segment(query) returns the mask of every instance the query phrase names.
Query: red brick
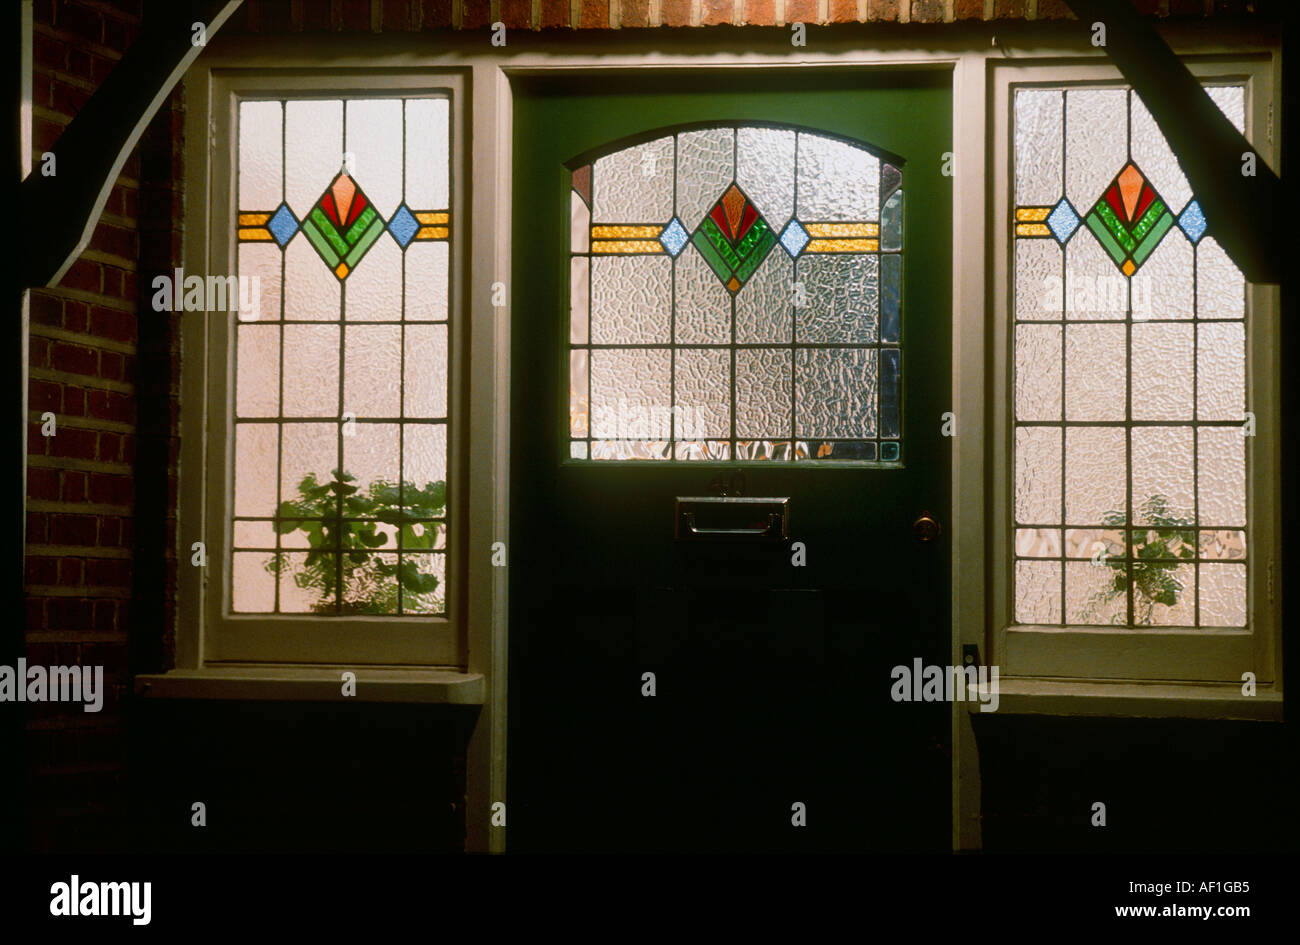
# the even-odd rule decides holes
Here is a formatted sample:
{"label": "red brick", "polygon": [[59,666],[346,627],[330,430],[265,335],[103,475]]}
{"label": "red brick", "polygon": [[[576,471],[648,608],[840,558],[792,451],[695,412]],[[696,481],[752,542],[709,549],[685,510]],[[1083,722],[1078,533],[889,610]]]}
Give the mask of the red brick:
{"label": "red brick", "polygon": [[58,583],[65,587],[73,587],[85,584],[82,559],[65,556],[59,559],[58,570]]}
{"label": "red brick", "polygon": [[63,327],[70,331],[82,333],[86,332],[89,324],[89,306],[85,303],[73,300],[67,300],[64,304],[64,310]]}
{"label": "red brick", "polygon": [[86,583],[91,586],[129,587],[131,582],[131,568],[129,560],[121,559],[87,559],[86,564]]}
{"label": "red brick", "polygon": [[44,367],[48,365],[52,343],[47,339],[32,337],[29,340],[29,365],[33,367]]}
{"label": "red brick", "polygon": [[[137,277],[134,272],[124,271],[122,274],[122,280],[121,297],[128,301],[134,302],[137,298]],[[173,235],[179,247],[180,233],[178,232]],[[178,248],[173,254],[178,258],[180,257]]]}
{"label": "red brick", "polygon": [[103,43],[103,18],[99,13],[73,2],[64,1],[57,9],[55,25],[59,32],[69,34],[74,37],[97,43]]}
{"label": "red brick", "polygon": [[71,503],[82,503],[86,501],[87,489],[87,473],[68,470],[63,472],[62,477],[63,481],[62,496],[63,501]]}
{"label": "red brick", "polygon": [[49,454],[53,456],[91,460],[95,458],[97,436],[94,431],[60,426],[55,436],[49,438]]}
{"label": "red brick", "polygon": [[49,543],[59,545],[69,545],[90,546],[96,544],[97,526],[96,517],[91,515],[58,513],[50,516]]}
{"label": "red brick", "polygon": [[93,609],[93,626],[96,631],[109,632],[119,629],[116,618],[116,602],[109,600],[100,600],[95,602]]}
{"label": "red brick", "polygon": [[942,0],[912,0],[910,18],[912,22],[931,23],[942,22],[944,13]]}
{"label": "red brick", "polygon": [[661,7],[661,21],[662,25],[673,27],[689,26],[691,18],[691,0],[662,0]]}
{"label": "red brick", "polygon": [[51,411],[57,413],[62,411],[62,390],[59,384],[47,381],[34,379],[29,382],[29,409],[36,411]]}
{"label": "red brick", "polygon": [[619,0],[620,16],[620,25],[625,28],[640,28],[649,26],[649,0]]}
{"label": "red brick", "polygon": [[40,467],[30,467],[27,472],[27,495],[29,499],[55,501],[59,500],[59,475],[57,470]]}
{"label": "red brick", "polygon": [[104,17],[104,45],[120,53],[124,52],[134,41],[138,33],[138,27],[134,24],[123,21],[113,17]]}
{"label": "red brick", "polygon": [[[422,7],[422,27],[428,29],[449,28],[452,24],[452,0],[423,0]],[[564,3],[567,12],[567,0],[555,0]]]}
{"label": "red brick", "polygon": [[342,29],[346,32],[367,32],[371,30],[370,0],[342,0]]}
{"label": "red brick", "polygon": [[1037,19],[1067,19],[1074,18],[1073,12],[1064,0],[1039,0]]}
{"label": "red brick", "polygon": [[828,21],[832,23],[850,23],[858,21],[857,0],[830,0],[828,12]]}
{"label": "red brick", "polygon": [[[91,56],[91,71],[90,78],[97,85],[101,84],[113,70],[116,66],[116,61],[98,56]],[[134,174],[131,176],[138,176],[138,174]]]}
{"label": "red brick", "polygon": [[818,0],[787,0],[785,11],[785,19],[786,23],[802,22],[806,24],[819,22],[818,9]]}
{"label": "red brick", "polygon": [[56,370],[87,375],[94,375],[98,368],[98,356],[96,350],[85,346],[60,341],[54,343],[51,354],[51,366]]}
{"label": "red brick", "polygon": [[101,353],[100,360],[99,376],[111,380],[124,380],[124,355],[114,352],[105,351]]}
{"label": "red brick", "polygon": [[87,600],[74,598],[56,598],[47,600],[46,612],[47,626],[49,630],[66,630],[85,631],[89,629],[93,622],[91,602]]}
{"label": "red brick", "polygon": [[1177,16],[1181,15],[1190,16],[1204,16],[1204,8],[1201,0],[1171,0],[1170,5],[1170,14]]}
{"label": "red brick", "polygon": [[867,16],[869,21],[876,21],[897,22],[899,17],[899,0],[868,0]]}
{"label": "red brick", "polygon": [[80,86],[76,86],[54,79],[51,84],[51,107],[56,111],[69,117],[75,116],[90,98],[91,93]]}
{"label": "red brick", "polygon": [[[1143,14],[1154,15],[1159,13],[1160,4],[1160,0],[1134,0],[1134,5],[1138,12]],[[1040,0],[1040,17],[1042,13],[1043,0]]]}
{"label": "red brick", "polygon": [[123,435],[109,432],[100,432],[98,439],[98,453],[96,458],[102,462],[121,462],[123,458],[122,451]]}
{"label": "red brick", "polygon": [[29,308],[32,322],[57,327],[61,327],[63,323],[63,301],[56,297],[40,292],[33,292],[30,297]]}
{"label": "red brick", "polygon": [[701,9],[701,24],[706,26],[728,24],[732,22],[733,16],[733,4],[728,0],[702,0]]}
{"label": "red brick", "polygon": [[291,12],[289,0],[261,0],[259,31],[266,34],[275,35],[282,35],[291,32]]}
{"label": "red brick", "polygon": [[743,11],[744,21],[747,25],[762,26],[770,26],[775,25],[775,5],[774,0],[745,0]]}
{"label": "red brick", "polygon": [[544,29],[569,27],[570,19],[570,5],[568,0],[541,0],[539,26]]}
{"label": "red brick", "polygon": [[487,27],[491,21],[490,0],[463,0],[462,9],[462,20],[461,25],[462,29],[475,29]]}
{"label": "red brick", "polygon": [[28,512],[26,516],[25,534],[27,542],[31,544],[43,544],[48,543],[48,535],[49,517],[46,513],[34,512]]}
{"label": "red brick", "polygon": [[123,519],[115,516],[100,516],[98,527],[98,540],[97,544],[103,547],[119,547],[126,543],[123,532]]}
{"label": "red brick", "polygon": [[68,61],[69,47],[64,43],[55,38],[40,32],[33,32],[32,39],[32,53],[35,66],[63,71],[67,68]]}
{"label": "red brick", "polygon": [[103,505],[130,506],[132,498],[132,480],[129,476],[93,473],[90,476],[88,495],[90,502]]}
{"label": "red brick", "polygon": [[90,247],[94,249],[128,259],[134,259],[137,253],[136,234],[131,230],[108,223],[100,222],[93,232]]}
{"label": "red brick", "polygon": [[131,313],[99,306],[95,306],[90,309],[89,330],[94,336],[126,342],[134,341],[136,337],[136,317]]}
{"label": "red brick", "polygon": [[531,0],[501,0],[499,7],[500,21],[509,29],[531,29]]}
{"label": "red brick", "polygon": [[64,288],[78,289],[97,293],[103,291],[103,284],[101,268],[98,264],[82,259],[74,261],[58,284]]}
{"label": "red brick", "polygon": [[302,29],[307,32],[330,31],[330,23],[331,7],[329,3],[311,2],[302,5]]}
{"label": "red brick", "polygon": [[605,29],[609,27],[609,0],[581,0],[579,10],[579,28]]}
{"label": "red brick", "polygon": [[[59,559],[41,556],[28,556],[25,563],[25,582],[29,585],[53,585],[58,583]],[[29,647],[28,658],[33,659],[32,654]]]}
{"label": "red brick", "polygon": [[1025,0],[994,0],[994,19],[1023,19],[1025,15]]}
{"label": "red brick", "polygon": [[86,394],[85,389],[74,385],[64,385],[63,411],[65,415],[81,417],[86,415]]}

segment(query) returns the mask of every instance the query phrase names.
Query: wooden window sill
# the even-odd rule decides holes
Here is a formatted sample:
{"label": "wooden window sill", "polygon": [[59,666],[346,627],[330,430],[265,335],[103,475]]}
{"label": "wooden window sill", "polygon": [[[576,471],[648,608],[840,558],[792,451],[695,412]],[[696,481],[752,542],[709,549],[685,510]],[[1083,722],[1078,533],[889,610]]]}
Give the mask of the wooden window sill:
{"label": "wooden window sill", "polygon": [[[1073,680],[1041,677],[1002,677],[999,681],[1000,702],[997,711],[991,714],[1214,719],[1272,721],[1281,721],[1283,717],[1283,696],[1271,685],[1257,684],[1256,696],[1242,696],[1240,683],[1200,683]],[[978,705],[971,703],[971,711],[979,712]]]}
{"label": "wooden window sill", "polygon": [[[135,693],[146,698],[173,699],[206,699],[292,701],[342,701],[482,705],[486,699],[485,676],[477,673],[464,673],[453,669],[426,667],[222,664],[198,669],[179,669],[160,674],[146,674],[135,677]],[[343,672],[355,673],[355,696],[343,696]]]}

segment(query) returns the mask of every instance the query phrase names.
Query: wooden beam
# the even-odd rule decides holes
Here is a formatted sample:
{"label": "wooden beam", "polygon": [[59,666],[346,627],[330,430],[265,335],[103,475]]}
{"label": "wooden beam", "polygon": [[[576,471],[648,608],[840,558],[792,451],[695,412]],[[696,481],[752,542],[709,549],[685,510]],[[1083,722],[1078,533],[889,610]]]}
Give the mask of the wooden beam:
{"label": "wooden beam", "polygon": [[19,277],[22,287],[54,286],[88,243],[112,186],[147,125],[191,63],[205,48],[197,42],[199,23],[208,42],[239,6],[243,0],[155,0],[146,4],[140,34],[117,65],[66,128],[53,147],[56,173],[46,178],[37,167],[19,186],[20,217],[32,226],[24,235]]}
{"label": "wooden beam", "polygon": [[[1066,0],[1083,27],[1090,29],[1095,22],[1105,25],[1105,50],[1149,110],[1172,149],[1206,217],[1209,234],[1213,236],[1252,283],[1281,283],[1287,264],[1288,243],[1280,228],[1285,215],[1279,211],[1288,204],[1281,181],[1214,103],[1198,81],[1156,31],[1149,19],[1137,13],[1130,0]],[[1254,177],[1243,173],[1244,156],[1254,154]]]}

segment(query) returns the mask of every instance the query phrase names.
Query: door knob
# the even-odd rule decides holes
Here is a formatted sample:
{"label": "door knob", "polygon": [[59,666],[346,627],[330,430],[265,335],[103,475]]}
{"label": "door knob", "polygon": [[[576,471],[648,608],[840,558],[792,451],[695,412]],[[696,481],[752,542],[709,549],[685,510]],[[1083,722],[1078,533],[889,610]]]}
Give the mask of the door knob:
{"label": "door knob", "polygon": [[938,538],[942,531],[941,525],[928,510],[922,512],[919,518],[914,522],[912,527],[914,536],[921,542],[926,543],[933,541]]}

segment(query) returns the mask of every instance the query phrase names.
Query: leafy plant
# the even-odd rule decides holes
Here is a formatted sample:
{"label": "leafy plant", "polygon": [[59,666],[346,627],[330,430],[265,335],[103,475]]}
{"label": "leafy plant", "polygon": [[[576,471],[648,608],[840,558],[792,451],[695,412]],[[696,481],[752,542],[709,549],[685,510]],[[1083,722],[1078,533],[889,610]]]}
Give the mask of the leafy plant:
{"label": "leafy plant", "polygon": [[[1109,586],[1094,595],[1085,612],[1093,617],[1101,607],[1128,593],[1128,568],[1132,568],[1134,625],[1149,625],[1156,604],[1174,607],[1185,588],[1176,575],[1181,564],[1195,557],[1195,520],[1177,516],[1170,508],[1168,498],[1162,495],[1152,495],[1140,505],[1142,517],[1149,525],[1133,530],[1134,558],[1127,562],[1122,555],[1100,559],[1113,573]],[[1103,517],[1103,524],[1109,528],[1123,528],[1127,523],[1124,511],[1110,511]],[[1116,615],[1111,623],[1124,623],[1124,615]]]}
{"label": "leafy plant", "polygon": [[264,565],[272,574],[292,572],[297,587],[316,591],[315,613],[336,613],[351,614],[397,614],[399,598],[403,612],[432,612],[439,609],[435,597],[440,582],[436,575],[420,571],[414,559],[396,554],[399,536],[402,551],[420,551],[434,549],[440,524],[426,520],[445,516],[446,484],[442,481],[428,483],[421,489],[406,481],[400,487],[388,481],[376,480],[363,492],[356,484],[356,476],[335,468],[330,481],[321,484],[312,472],[301,478],[296,498],[279,503],[273,526],[280,536],[302,531],[309,548],[301,567],[292,571],[290,553],[278,552]]}

